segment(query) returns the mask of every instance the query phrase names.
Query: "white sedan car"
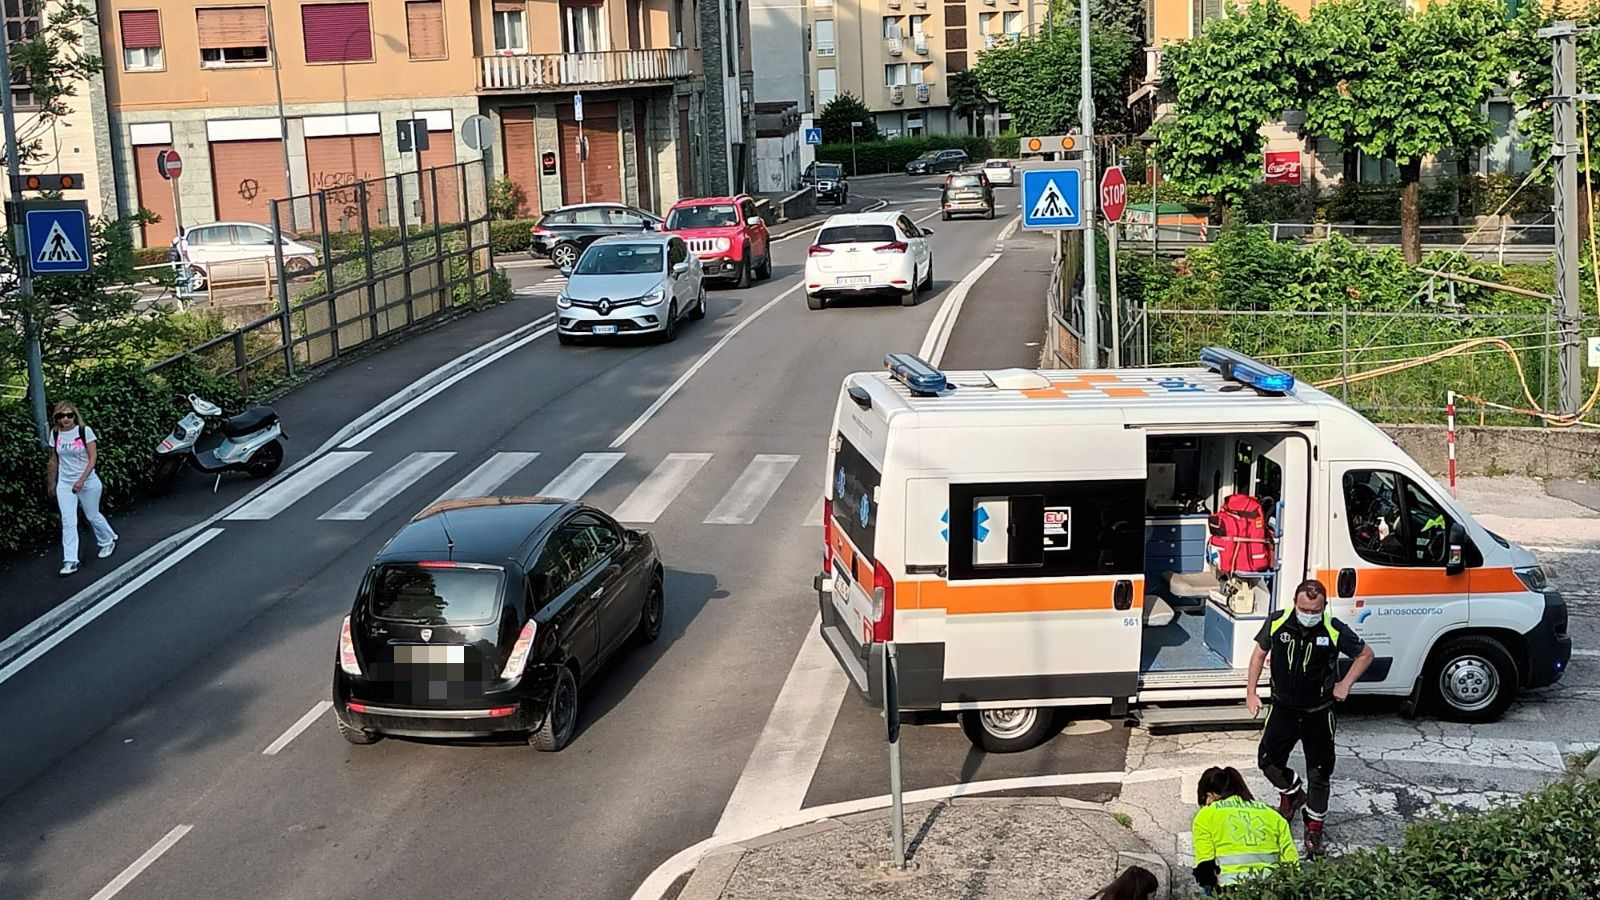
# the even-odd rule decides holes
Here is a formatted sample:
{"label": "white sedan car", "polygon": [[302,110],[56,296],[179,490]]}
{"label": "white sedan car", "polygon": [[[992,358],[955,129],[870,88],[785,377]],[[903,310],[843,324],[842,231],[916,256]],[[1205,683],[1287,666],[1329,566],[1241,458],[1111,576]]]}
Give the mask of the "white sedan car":
{"label": "white sedan car", "polygon": [[821,228],[809,249],[805,272],[807,303],[811,310],[823,310],[829,298],[853,294],[897,294],[906,307],[919,303],[922,291],[933,287],[933,256],[928,236],[933,232],[919,227],[901,212],[874,212],[832,216]]}
{"label": "white sedan car", "polygon": [[1014,186],[1016,182],[1016,170],[1010,159],[995,158],[986,160],[982,169],[990,184],[996,186]]}

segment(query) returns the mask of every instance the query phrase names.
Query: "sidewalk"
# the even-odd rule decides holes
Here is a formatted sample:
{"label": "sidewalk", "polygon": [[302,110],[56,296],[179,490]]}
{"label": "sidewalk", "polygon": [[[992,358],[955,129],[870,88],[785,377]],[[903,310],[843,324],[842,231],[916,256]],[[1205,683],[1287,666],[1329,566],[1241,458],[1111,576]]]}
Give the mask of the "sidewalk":
{"label": "sidewalk", "polygon": [[970,288],[939,365],[946,370],[993,369],[1010,367],[1039,368],[1047,326],[1046,291],[1050,279],[1053,245],[1047,235],[1019,230],[1004,243],[1004,255]]}
{"label": "sidewalk", "polygon": [[676,900],[763,900],[774,897],[803,897],[809,900],[847,900],[867,896],[897,900],[1087,898],[1130,865],[1141,865],[1155,873],[1162,886],[1157,896],[1169,897],[1170,874],[1166,863],[1102,806],[1065,798],[966,798],[906,805],[904,812],[908,865],[904,872],[889,865],[891,836],[889,810],[876,810],[831,818],[720,848],[703,859],[676,896]]}

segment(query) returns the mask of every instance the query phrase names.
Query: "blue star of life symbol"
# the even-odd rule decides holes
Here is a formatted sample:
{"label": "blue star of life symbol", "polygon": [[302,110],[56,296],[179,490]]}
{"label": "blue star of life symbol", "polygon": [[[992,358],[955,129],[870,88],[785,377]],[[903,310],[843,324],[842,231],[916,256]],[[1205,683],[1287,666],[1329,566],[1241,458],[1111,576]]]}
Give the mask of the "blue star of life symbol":
{"label": "blue star of life symbol", "polygon": [[983,542],[989,534],[990,530],[985,524],[990,517],[986,509],[980,508],[975,512],[974,519],[974,531],[975,539],[979,542]]}
{"label": "blue star of life symbol", "polygon": [[836,497],[840,496],[844,493],[846,486],[846,474],[844,469],[841,465],[837,473],[835,483],[835,491]]}
{"label": "blue star of life symbol", "polygon": [[860,522],[863,527],[868,527],[870,516],[870,501],[868,496],[863,495],[860,502],[859,509],[859,516]]}
{"label": "blue star of life symbol", "polygon": [[941,531],[941,536],[947,543],[949,539],[949,530],[948,526],[949,520],[949,514],[948,509],[942,513],[940,522],[946,526]]}

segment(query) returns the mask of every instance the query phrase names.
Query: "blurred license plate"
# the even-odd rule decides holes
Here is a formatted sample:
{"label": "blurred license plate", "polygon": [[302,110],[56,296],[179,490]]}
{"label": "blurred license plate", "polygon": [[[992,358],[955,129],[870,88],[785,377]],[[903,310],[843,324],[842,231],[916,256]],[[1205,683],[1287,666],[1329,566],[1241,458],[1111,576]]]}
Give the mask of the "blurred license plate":
{"label": "blurred license plate", "polygon": [[593,333],[599,335],[613,335],[617,333],[618,329],[616,325],[598,325],[593,327]]}
{"label": "blurred license plate", "polygon": [[460,664],[464,662],[464,646],[438,646],[400,645],[395,648],[395,658],[397,663],[406,664]]}
{"label": "blurred license plate", "polygon": [[837,283],[843,285],[862,284],[866,284],[870,283],[870,277],[866,276],[847,276],[837,278]]}

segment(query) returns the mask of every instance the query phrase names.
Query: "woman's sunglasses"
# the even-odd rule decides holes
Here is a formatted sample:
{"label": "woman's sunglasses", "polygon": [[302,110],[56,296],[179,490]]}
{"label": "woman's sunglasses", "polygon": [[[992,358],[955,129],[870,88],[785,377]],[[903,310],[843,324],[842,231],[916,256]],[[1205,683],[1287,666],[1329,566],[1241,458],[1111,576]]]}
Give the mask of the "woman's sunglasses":
{"label": "woman's sunglasses", "polygon": [[55,420],[60,421],[68,421],[76,419],[76,413],[60,413],[55,416]]}

